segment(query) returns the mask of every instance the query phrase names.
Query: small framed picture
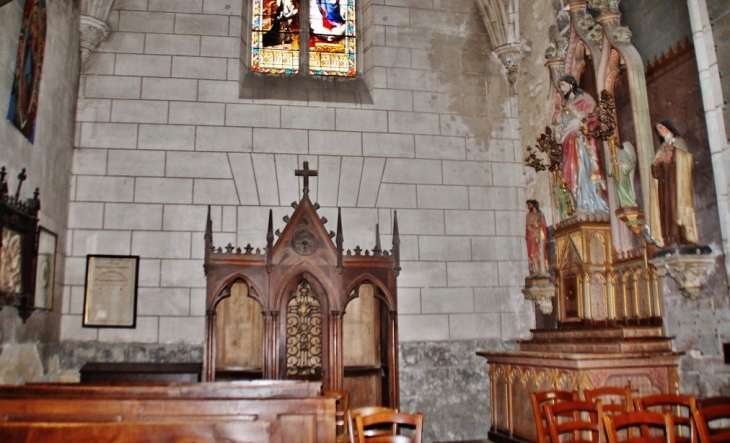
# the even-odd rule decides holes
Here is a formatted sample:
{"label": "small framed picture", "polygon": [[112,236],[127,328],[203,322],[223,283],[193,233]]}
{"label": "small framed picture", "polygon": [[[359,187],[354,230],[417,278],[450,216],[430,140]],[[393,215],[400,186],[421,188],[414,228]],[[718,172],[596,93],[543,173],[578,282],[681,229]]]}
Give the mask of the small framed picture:
{"label": "small framed picture", "polygon": [[53,306],[57,244],[57,238],[56,234],[42,227],[39,229],[36,262],[35,283],[34,300],[34,309],[52,310]]}
{"label": "small framed picture", "polygon": [[84,327],[136,328],[136,314],[139,256],[87,255],[83,324]]}

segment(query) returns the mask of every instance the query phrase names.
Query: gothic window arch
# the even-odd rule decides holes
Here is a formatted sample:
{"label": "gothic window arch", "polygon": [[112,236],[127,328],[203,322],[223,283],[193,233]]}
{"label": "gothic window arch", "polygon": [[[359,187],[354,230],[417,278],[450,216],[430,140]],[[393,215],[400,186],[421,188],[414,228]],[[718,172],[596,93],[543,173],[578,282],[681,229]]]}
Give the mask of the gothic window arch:
{"label": "gothic window arch", "polygon": [[357,76],[356,29],[356,15],[355,0],[254,0],[252,15],[251,56],[251,71],[267,74],[297,75],[301,73],[318,76],[336,76],[353,77]]}
{"label": "gothic window arch", "polygon": [[366,104],[372,104],[373,75],[372,42],[372,21],[371,0],[253,0],[244,7],[242,21],[241,46],[240,99],[293,100]]}

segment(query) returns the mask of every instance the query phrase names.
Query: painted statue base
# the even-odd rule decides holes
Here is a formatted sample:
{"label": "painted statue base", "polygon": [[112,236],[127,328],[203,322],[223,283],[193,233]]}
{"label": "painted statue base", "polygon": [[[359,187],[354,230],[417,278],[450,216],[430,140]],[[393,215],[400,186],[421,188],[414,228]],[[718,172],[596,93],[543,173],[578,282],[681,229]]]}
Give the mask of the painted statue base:
{"label": "painted statue base", "polygon": [[708,245],[688,245],[659,250],[655,253],[650,263],[656,267],[658,276],[662,277],[669,275],[679,284],[683,294],[690,299],[695,299],[699,296],[701,288],[710,270],[715,266],[716,256]]}
{"label": "painted statue base", "polygon": [[525,279],[525,286],[522,291],[526,299],[534,301],[543,314],[547,315],[553,313],[553,307],[552,300],[555,296],[555,286],[551,281],[549,276],[536,275]]}

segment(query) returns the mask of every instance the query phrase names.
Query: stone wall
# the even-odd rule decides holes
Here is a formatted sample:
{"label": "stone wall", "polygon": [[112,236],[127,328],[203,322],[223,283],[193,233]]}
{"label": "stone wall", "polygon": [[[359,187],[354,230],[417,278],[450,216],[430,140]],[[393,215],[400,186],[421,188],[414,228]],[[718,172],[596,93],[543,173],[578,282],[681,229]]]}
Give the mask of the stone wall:
{"label": "stone wall", "polygon": [[[481,344],[524,337],[534,322],[531,304],[519,292],[526,270],[524,244],[524,184],[516,100],[512,98],[500,63],[491,57],[484,24],[475,2],[459,0],[361,2],[362,47],[372,55],[366,67],[373,104],[330,102],[324,97],[296,100],[239,98],[241,55],[242,1],[222,0],[117,0],[109,19],[111,35],[90,58],[80,80],[70,211],[65,299],[62,322],[62,367],[75,372],[84,358],[123,361],[154,356],[155,361],[180,361],[198,353],[204,337],[205,283],[203,272],[203,235],[207,206],[212,205],[214,243],[264,246],[267,214],[273,208],[277,230],[301,192],[293,170],[306,161],[320,173],[310,184],[310,197],[321,205],[320,213],[334,222],[338,206],[342,208],[345,248],[373,247],[376,222],[388,246],[393,209],[398,211],[403,269],[399,278],[399,333],[401,346],[432,341],[445,348],[465,346],[459,360],[470,359]],[[141,256],[137,329],[95,329],[82,327],[86,254],[131,254]],[[420,370],[419,385],[403,383],[404,405],[414,405],[414,390],[437,383],[454,388],[448,399],[489,399],[482,379],[449,382],[424,359],[404,362],[404,374]],[[441,438],[452,428],[448,421],[432,415],[432,435]],[[423,396],[418,408],[435,410],[442,398]],[[486,437],[487,414],[476,436]],[[466,404],[448,419],[453,420],[469,409]]]}
{"label": "stone wall", "polygon": [[34,143],[30,143],[6,118],[16,58],[24,2],[14,1],[0,8],[0,107],[2,114],[0,121],[0,166],[7,166],[12,193],[17,185],[16,175],[26,167],[28,179],[23,185],[22,198],[29,198],[36,187],[40,188],[41,210],[39,215],[40,225],[58,234],[58,253],[54,302],[55,308],[53,312],[36,311],[24,325],[13,307],[4,307],[0,313],[0,383],[19,383],[41,379],[50,367],[51,372],[57,365],[57,359],[47,359],[58,341],[62,294],[61,282],[66,242],[66,225],[72,152],[74,141],[74,123],[72,117],[75,111],[79,64],[78,48],[79,0],[47,2],[47,34]]}

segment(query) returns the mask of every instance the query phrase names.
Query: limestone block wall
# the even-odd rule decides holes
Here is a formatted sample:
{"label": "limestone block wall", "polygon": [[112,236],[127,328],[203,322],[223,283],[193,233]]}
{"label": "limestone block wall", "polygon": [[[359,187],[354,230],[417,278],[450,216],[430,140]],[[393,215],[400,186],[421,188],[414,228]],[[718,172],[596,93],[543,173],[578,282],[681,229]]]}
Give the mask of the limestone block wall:
{"label": "limestone block wall", "polygon": [[[267,213],[273,208],[275,229],[283,227],[282,216],[292,213],[291,203],[300,197],[301,184],[292,172],[306,160],[320,174],[310,182],[312,200],[318,201],[333,230],[337,207],[342,208],[346,248],[375,246],[374,225],[379,222],[384,247],[389,247],[393,211],[397,209],[402,243],[402,270],[399,280],[399,333],[402,346],[429,342],[472,343],[460,358],[469,358],[477,343],[495,343],[526,336],[535,319],[531,307],[519,291],[526,273],[524,242],[524,181],[516,99],[511,98],[501,63],[491,57],[485,28],[476,3],[461,0],[393,1],[361,1],[362,48],[373,53],[367,70],[373,104],[341,104],[318,100],[255,100],[239,98],[242,8],[240,0],[117,0],[110,17],[111,36],[90,58],[81,77],[73,167],[62,326],[64,368],[76,370],[85,359],[181,361],[185,345],[197,356],[204,337],[203,235],[207,206],[212,205],[214,244],[264,247]],[[86,254],[132,254],[141,256],[137,329],[82,329]],[[446,398],[456,398],[470,389],[489,401],[481,380],[444,381]],[[403,390],[420,389],[443,374],[431,373],[424,384],[403,380]],[[445,416],[434,435],[442,435],[451,417]]]}
{"label": "limestone block wall", "polygon": [[6,118],[16,59],[23,9],[21,2],[12,2],[0,8],[0,132],[0,165],[7,168],[11,191],[16,192],[17,174],[26,167],[28,178],[22,189],[21,196],[28,199],[36,187],[40,188],[41,210],[39,216],[41,225],[58,234],[58,254],[54,303],[57,308],[52,312],[36,311],[24,325],[13,307],[3,307],[0,313],[0,383],[19,383],[41,379],[48,371],[58,367],[57,359],[46,360],[46,355],[51,355],[59,336],[62,273],[64,262],[68,200],[67,196],[71,170],[74,130],[73,116],[75,112],[79,64],[78,45],[79,1],[47,2],[47,34],[34,143],[30,143]]}

